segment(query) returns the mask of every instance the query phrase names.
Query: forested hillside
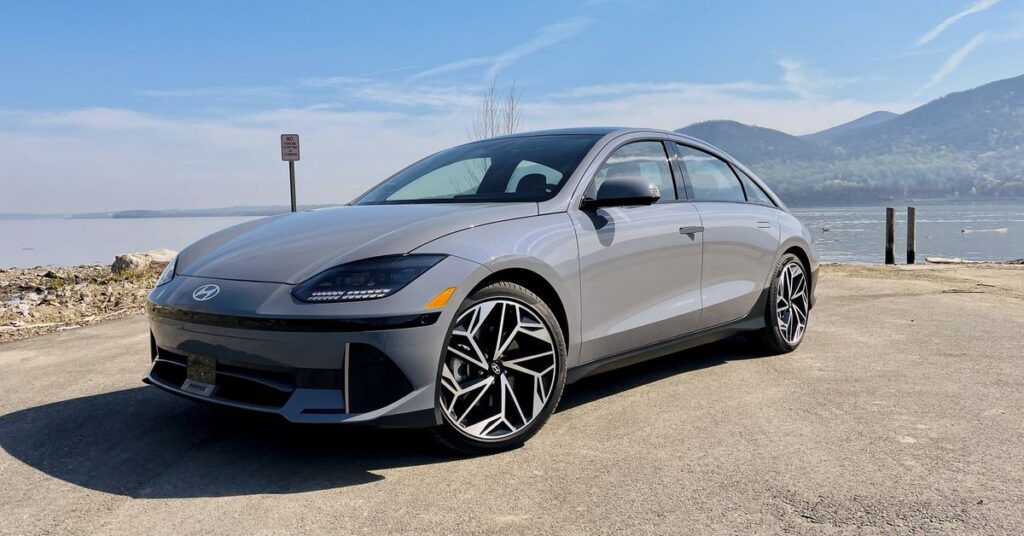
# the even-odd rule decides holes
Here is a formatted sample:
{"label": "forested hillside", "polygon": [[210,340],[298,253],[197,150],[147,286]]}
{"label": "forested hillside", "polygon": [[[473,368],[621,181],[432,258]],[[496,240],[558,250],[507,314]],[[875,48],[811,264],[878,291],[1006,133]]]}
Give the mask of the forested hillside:
{"label": "forested hillside", "polygon": [[709,121],[688,126],[677,131],[700,138],[727,151],[750,167],[790,204],[822,204],[882,201],[890,199],[1024,197],[1024,75],[940,98],[900,115],[878,112],[818,133],[800,137],[769,129],[728,121]]}

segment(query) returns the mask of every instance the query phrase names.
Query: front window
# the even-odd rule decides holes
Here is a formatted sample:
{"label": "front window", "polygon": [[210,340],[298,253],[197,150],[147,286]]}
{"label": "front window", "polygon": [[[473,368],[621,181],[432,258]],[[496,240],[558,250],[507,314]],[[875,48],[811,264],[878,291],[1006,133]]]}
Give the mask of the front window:
{"label": "front window", "polygon": [[369,205],[415,203],[491,202],[535,202],[549,199],[559,192],[588,151],[600,137],[595,135],[544,135],[481,141],[453,148],[428,157],[393,176],[355,201],[356,205]]}
{"label": "front window", "polygon": [[677,199],[669,162],[663,144],[659,141],[642,141],[631,143],[619,148],[610,156],[602,167],[595,175],[590,196],[595,195],[603,182],[609,178],[620,177],[632,177],[644,179],[650,183],[658,186],[661,196],[658,202],[664,202]]}

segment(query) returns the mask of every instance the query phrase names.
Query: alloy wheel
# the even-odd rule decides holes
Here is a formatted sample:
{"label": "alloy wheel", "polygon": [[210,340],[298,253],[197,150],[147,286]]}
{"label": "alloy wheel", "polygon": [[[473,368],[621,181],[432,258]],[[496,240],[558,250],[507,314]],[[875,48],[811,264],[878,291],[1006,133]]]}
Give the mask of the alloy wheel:
{"label": "alloy wheel", "polygon": [[538,313],[522,303],[505,299],[492,299],[475,304],[460,315],[455,323],[446,350],[441,372],[440,406],[448,421],[462,433],[477,440],[494,441],[508,437],[524,429],[540,415],[551,397],[557,376],[558,361],[551,331],[540,318]]}
{"label": "alloy wheel", "polygon": [[776,312],[780,334],[787,343],[794,346],[800,342],[806,329],[809,307],[806,275],[800,263],[796,262],[791,262],[784,266],[778,277],[778,287],[776,301]]}

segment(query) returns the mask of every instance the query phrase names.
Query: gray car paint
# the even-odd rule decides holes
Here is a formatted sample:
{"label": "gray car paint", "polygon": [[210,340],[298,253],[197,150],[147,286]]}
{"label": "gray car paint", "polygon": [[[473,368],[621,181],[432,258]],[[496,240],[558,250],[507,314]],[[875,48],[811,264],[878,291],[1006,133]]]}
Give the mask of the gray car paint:
{"label": "gray car paint", "polygon": [[703,307],[699,327],[704,328],[714,326],[743,317],[749,312],[766,284],[778,249],[779,237],[778,210],[746,203],[726,202],[694,202],[704,226],[704,260],[701,281]]}
{"label": "gray car paint", "polygon": [[337,207],[268,218],[262,225],[247,225],[221,232],[185,250],[179,258],[179,273],[192,276],[297,284],[325,269],[348,261],[384,255],[404,253],[433,238],[477,225],[537,215],[537,206],[531,203],[475,204],[425,204]]}
{"label": "gray car paint", "polygon": [[[809,270],[816,276],[817,261],[808,232],[765,187],[780,208],[687,201],[585,212],[578,208],[590,179],[611,152],[627,142],[650,138],[680,141],[716,154],[745,171],[761,187],[765,184],[745,167],[710,145],[675,133],[636,129],[599,129],[603,135],[554,198],[538,203],[355,206],[277,216],[247,223],[216,233],[188,247],[179,255],[176,279],[150,293],[152,303],[193,311],[277,318],[360,318],[421,313],[432,297],[448,286],[458,290],[432,326],[360,333],[295,333],[213,328],[151,318],[152,333],[159,346],[185,353],[197,353],[243,364],[339,368],[345,343],[365,342],[383,350],[413,382],[414,392],[387,407],[363,414],[310,415],[301,410],[322,405],[339,393],[297,393],[280,413],[290,420],[308,422],[361,422],[433,408],[440,351],[457,307],[479,283],[503,270],[525,270],[541,276],[555,291],[565,315],[570,367],[748,314],[767,282],[772,265],[788,248],[798,248],[807,257]],[[289,294],[294,285],[328,267],[369,256],[408,253],[443,253],[450,256],[392,297],[362,302],[314,304],[298,302]],[[221,294],[208,302],[190,299],[195,288],[212,282],[221,286]],[[703,224],[706,233],[687,236],[679,228]],[[775,221],[771,230],[756,229],[756,221]]]}
{"label": "gray car paint", "polygon": [[679,229],[701,225],[700,216],[690,203],[665,202],[649,206],[617,207],[587,211],[573,210],[571,214],[576,226],[580,262],[583,316],[583,345],[581,362],[587,362],[697,329],[701,308],[700,283],[703,237],[702,233],[682,234]]}

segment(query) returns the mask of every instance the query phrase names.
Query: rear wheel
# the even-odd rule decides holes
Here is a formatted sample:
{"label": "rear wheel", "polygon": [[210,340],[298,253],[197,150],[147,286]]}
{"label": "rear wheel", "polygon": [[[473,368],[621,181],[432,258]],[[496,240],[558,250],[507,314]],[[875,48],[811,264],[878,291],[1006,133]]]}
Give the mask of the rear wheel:
{"label": "rear wheel", "polygon": [[564,387],[566,372],[565,364],[566,346],[558,322],[548,305],[528,289],[509,282],[497,282],[473,293],[461,306],[450,329],[439,372],[436,401],[444,423],[433,432],[440,442],[461,452],[482,453],[518,447],[538,431],[556,407]]}
{"label": "rear wheel", "polygon": [[757,333],[760,345],[770,352],[778,354],[790,352],[797,348],[802,341],[808,323],[810,306],[809,279],[803,264],[795,255],[787,253],[780,258],[774,270],[765,313],[766,327]]}

